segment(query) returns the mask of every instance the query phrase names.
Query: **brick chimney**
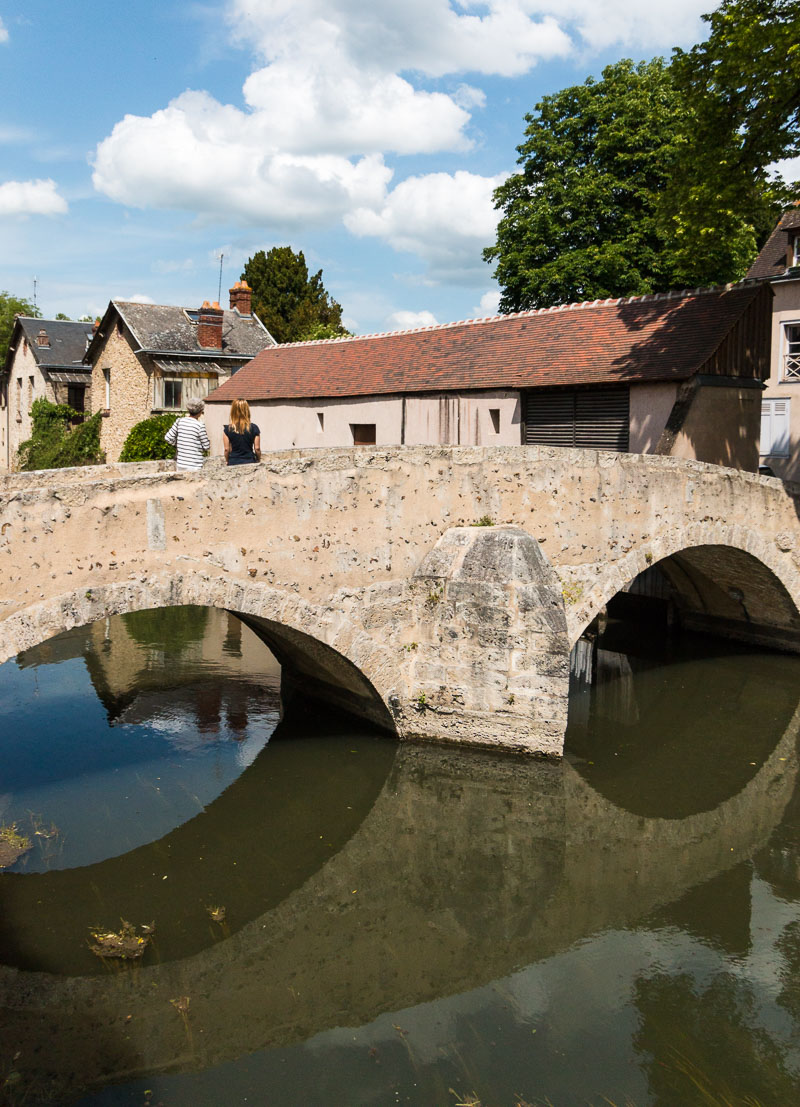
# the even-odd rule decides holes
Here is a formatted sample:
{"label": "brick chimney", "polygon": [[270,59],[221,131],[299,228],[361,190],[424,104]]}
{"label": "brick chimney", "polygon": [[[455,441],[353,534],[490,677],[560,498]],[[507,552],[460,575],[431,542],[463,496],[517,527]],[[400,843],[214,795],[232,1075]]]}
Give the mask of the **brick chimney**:
{"label": "brick chimney", "polygon": [[242,315],[252,315],[251,301],[252,297],[252,290],[245,280],[240,280],[229,290],[230,296],[230,306],[231,310],[237,310]]}
{"label": "brick chimney", "polygon": [[204,348],[213,349],[221,349],[222,343],[223,312],[218,302],[211,304],[205,300],[199,311],[197,337],[199,345]]}
{"label": "brick chimney", "polygon": [[50,340],[48,334],[43,327],[38,333],[36,340],[38,347],[50,348]]}

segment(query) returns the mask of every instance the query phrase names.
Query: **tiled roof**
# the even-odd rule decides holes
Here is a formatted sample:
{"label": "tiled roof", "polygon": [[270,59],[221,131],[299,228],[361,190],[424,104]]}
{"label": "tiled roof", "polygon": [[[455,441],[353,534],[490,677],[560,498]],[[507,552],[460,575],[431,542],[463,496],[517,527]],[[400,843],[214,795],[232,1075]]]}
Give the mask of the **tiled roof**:
{"label": "tiled roof", "polygon": [[[209,353],[208,349],[201,346],[197,338],[198,326],[189,319],[183,307],[114,300],[110,304],[100,328],[102,333],[109,324],[109,313],[115,309],[127,324],[140,348],[147,351],[182,354]],[[250,358],[274,342],[270,334],[254,315],[244,316],[233,310],[225,309],[223,313],[222,342],[221,354]]]}
{"label": "tiled roof", "polygon": [[[18,321],[21,330],[38,365],[45,369],[49,367],[67,368],[73,365],[80,367],[86,348],[87,338],[91,338],[93,324],[89,322],[82,322],[59,320],[47,320],[31,317],[19,316]],[[37,346],[37,337],[41,329],[45,331],[49,340],[50,346]]]}
{"label": "tiled roof", "polygon": [[772,278],[781,276],[786,272],[787,264],[786,260],[789,235],[790,231],[800,228],[800,207],[795,206],[784,213],[772,233],[748,271],[747,278]]}
{"label": "tiled roof", "polygon": [[762,284],[751,283],[724,288],[592,302],[379,335],[281,345],[266,349],[209,396],[207,403],[224,403],[241,396],[249,401],[288,399],[349,397],[398,393],[507,388],[686,379],[702,368],[747,308],[763,290]]}

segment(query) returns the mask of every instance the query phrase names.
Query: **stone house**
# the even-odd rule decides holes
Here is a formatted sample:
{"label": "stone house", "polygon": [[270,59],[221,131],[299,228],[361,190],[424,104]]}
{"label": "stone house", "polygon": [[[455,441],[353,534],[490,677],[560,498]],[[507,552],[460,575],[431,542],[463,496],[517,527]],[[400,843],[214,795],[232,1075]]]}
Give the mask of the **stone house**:
{"label": "stone house", "polygon": [[0,467],[10,470],[14,468],[18,447],[31,435],[31,407],[35,399],[44,398],[52,402],[67,404],[79,413],[90,409],[91,372],[82,361],[93,332],[93,323],[18,316],[15,321],[0,378]]}
{"label": "stone house", "polygon": [[230,310],[207,302],[197,309],[115,300],[111,301],[84,356],[92,379],[93,412],[102,411],[101,444],[108,462],[116,462],[132,426],[152,415],[185,411],[188,400],[205,397],[266,347],[274,345],[274,339],[251,309],[251,289],[241,280],[230,291]]}
{"label": "stone house", "polygon": [[266,349],[210,397],[205,414],[214,453],[222,452],[222,430],[232,398],[246,397],[262,436],[262,449],[323,446],[423,444],[510,445],[525,443],[659,453],[708,461],[753,471],[757,468],[761,394],[768,369],[772,293],[768,284],[750,283],[720,288],[593,302],[377,335],[281,345]]}
{"label": "stone house", "polygon": [[760,442],[761,463],[784,479],[800,481],[800,206],[795,206],[785,212],[748,272],[747,278],[770,281],[774,294],[772,320],[770,370],[762,400],[762,416]]}

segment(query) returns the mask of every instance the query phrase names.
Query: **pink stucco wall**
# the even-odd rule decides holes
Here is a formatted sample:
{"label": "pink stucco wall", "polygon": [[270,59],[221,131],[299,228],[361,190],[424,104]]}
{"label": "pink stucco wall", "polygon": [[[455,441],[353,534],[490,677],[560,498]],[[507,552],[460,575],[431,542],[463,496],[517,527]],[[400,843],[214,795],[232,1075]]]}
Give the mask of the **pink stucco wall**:
{"label": "pink stucco wall", "polygon": [[[377,445],[426,445],[449,444],[476,445],[520,445],[520,412],[519,393],[504,390],[477,394],[457,395],[393,396],[262,403],[251,404],[251,417],[261,430],[262,450],[323,447],[347,447],[353,444],[352,424],[375,424]],[[223,453],[222,429],[229,416],[229,406],[207,402],[205,416],[214,456]],[[499,430],[495,431],[491,411],[499,412]]]}

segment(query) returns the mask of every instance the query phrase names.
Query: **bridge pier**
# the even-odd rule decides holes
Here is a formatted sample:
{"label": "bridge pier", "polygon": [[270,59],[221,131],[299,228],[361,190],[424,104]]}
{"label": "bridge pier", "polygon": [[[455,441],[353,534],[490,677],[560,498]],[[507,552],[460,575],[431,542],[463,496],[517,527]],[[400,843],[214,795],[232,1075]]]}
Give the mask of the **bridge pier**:
{"label": "bridge pier", "polygon": [[408,625],[415,638],[405,643],[404,683],[387,698],[400,737],[452,742],[551,755],[561,755],[567,720],[570,649],[560,580],[535,540],[518,526],[474,526],[448,529],[410,580]]}

